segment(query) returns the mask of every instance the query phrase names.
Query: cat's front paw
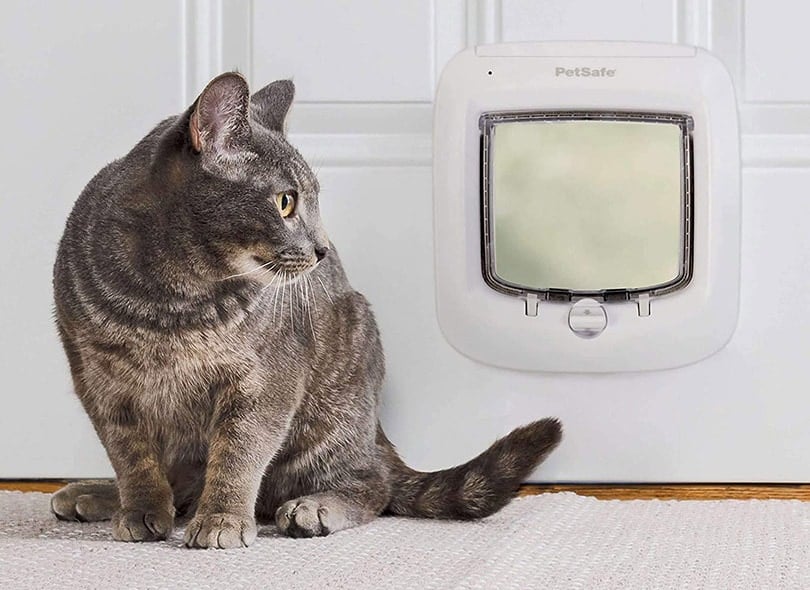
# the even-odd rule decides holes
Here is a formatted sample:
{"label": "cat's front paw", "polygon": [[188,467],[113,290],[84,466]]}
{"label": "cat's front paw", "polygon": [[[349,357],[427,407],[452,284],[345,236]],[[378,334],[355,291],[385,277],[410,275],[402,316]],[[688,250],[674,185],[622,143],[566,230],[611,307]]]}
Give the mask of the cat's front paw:
{"label": "cat's front paw", "polygon": [[111,482],[76,482],[69,484],[53,494],[50,505],[51,510],[59,520],[73,520],[83,522],[92,522],[106,520],[110,520],[119,507],[118,494],[115,484]]}
{"label": "cat's front paw", "polygon": [[115,540],[128,542],[151,541],[164,540],[172,533],[174,524],[174,514],[166,511],[132,510],[126,510],[122,509],[114,514],[112,520],[112,533]]}
{"label": "cat's front paw", "polygon": [[254,518],[227,513],[215,513],[211,514],[197,514],[189,523],[185,531],[184,541],[186,546],[192,548],[214,548],[225,549],[247,547],[256,539],[257,530]]}
{"label": "cat's front paw", "polygon": [[331,514],[329,508],[312,498],[305,497],[289,501],[278,508],[275,515],[276,525],[282,533],[295,538],[306,538],[318,536],[325,536],[337,528],[332,522]]}

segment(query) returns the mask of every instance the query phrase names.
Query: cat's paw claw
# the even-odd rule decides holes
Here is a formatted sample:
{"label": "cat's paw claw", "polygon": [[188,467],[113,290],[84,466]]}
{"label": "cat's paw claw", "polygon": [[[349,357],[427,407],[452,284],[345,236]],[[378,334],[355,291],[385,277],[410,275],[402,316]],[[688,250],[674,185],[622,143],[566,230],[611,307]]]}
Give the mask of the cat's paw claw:
{"label": "cat's paw claw", "polygon": [[154,541],[166,539],[173,532],[174,518],[173,514],[166,512],[158,512],[135,510],[121,510],[114,515],[112,521],[112,533],[115,540],[127,542]]}
{"label": "cat's paw claw", "polygon": [[229,549],[249,546],[255,539],[257,535],[256,523],[254,519],[227,513],[213,513],[215,514],[196,515],[189,523],[185,531],[184,542],[187,547],[194,548],[210,548]]}

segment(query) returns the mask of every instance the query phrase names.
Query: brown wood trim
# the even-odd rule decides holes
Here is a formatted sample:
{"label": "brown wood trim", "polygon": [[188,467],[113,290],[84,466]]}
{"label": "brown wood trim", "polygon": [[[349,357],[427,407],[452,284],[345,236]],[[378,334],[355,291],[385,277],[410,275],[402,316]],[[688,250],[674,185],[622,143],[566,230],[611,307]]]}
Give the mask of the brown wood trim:
{"label": "brown wood trim", "polygon": [[570,492],[605,500],[667,499],[686,500],[757,499],[790,499],[810,501],[810,484],[680,484],[592,485],[578,484],[566,485],[551,484],[547,485],[523,485],[519,492],[520,496],[532,495],[545,493]]}
{"label": "brown wood trim", "polygon": [[59,489],[69,482],[61,480],[0,480],[0,490],[6,490],[30,492],[42,492],[51,493]]}
{"label": "brown wood trim", "polygon": [[[612,485],[572,484],[567,485],[553,484],[538,485],[532,484],[522,486],[519,492],[520,496],[535,495],[545,493],[570,492],[606,500],[658,499],[699,500],[740,499],[791,499],[810,501],[810,484],[674,484],[662,485],[658,484]],[[0,480],[0,490],[10,490],[52,493],[68,483],[64,480]]]}

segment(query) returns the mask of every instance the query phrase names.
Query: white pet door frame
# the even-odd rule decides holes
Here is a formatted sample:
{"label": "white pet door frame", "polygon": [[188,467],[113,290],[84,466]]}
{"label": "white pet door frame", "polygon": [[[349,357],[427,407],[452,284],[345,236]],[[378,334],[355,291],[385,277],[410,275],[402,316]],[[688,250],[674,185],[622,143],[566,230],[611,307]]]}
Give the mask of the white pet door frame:
{"label": "white pet door frame", "polygon": [[437,315],[444,336],[457,350],[477,361],[511,369],[577,372],[653,370],[689,364],[716,352],[730,339],[737,322],[739,291],[739,144],[736,103],[730,76],[717,58],[695,47],[637,43],[542,43],[484,46],[462,52],[449,62],[438,85],[434,118],[434,211]]}

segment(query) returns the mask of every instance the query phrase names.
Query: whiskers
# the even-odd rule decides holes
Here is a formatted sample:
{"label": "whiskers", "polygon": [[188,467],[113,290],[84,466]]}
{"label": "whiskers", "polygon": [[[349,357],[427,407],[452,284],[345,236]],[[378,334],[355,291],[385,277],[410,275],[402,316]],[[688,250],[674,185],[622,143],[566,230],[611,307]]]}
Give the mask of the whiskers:
{"label": "whiskers", "polygon": [[254,268],[244,272],[231,275],[219,280],[220,282],[235,278],[244,276],[249,275],[258,271],[264,270],[264,272],[256,277],[250,277],[253,278],[259,278],[264,276],[278,267],[278,263],[273,261],[269,261]]}
{"label": "whiskers", "polygon": [[317,302],[318,296],[313,285],[312,278],[318,281],[321,289],[333,306],[335,301],[321,278],[317,276],[310,276],[310,272],[300,272],[299,267],[285,267],[283,261],[269,261],[246,271],[228,276],[219,281],[223,281],[240,277],[247,277],[258,280],[273,272],[273,275],[269,282],[260,289],[256,304],[272,306],[272,322],[277,325],[287,322],[286,308],[289,308],[289,326],[291,335],[295,332],[296,326],[308,329],[314,338],[317,338],[316,321],[318,314]]}
{"label": "whiskers", "polygon": [[316,279],[331,305],[335,303],[329,291],[321,278],[306,271],[301,273],[298,267],[289,268],[281,261],[271,261],[244,272],[225,277],[223,280],[246,276],[259,280],[272,272],[272,277],[268,283],[262,287],[257,298],[261,305],[266,305],[268,310],[272,307],[273,324],[280,325],[289,322],[290,334],[295,333],[296,328],[309,330],[313,337],[317,337],[318,297],[312,279]]}
{"label": "whiskers", "polygon": [[[318,315],[317,298],[310,273],[304,273],[292,272],[282,267],[276,270],[273,279],[261,290],[260,297],[268,290],[272,290],[272,294],[266,297],[268,309],[272,306],[272,322],[277,325],[289,322],[290,334],[294,333],[296,326],[307,330],[317,339],[317,324],[316,319]],[[321,279],[316,276],[315,278],[319,283],[326,297],[333,303],[332,297]],[[289,307],[289,316],[286,314]]]}
{"label": "whiskers", "polygon": [[334,302],[330,294],[320,277],[315,277],[320,284],[323,290],[330,302],[330,304],[334,305]]}
{"label": "whiskers", "polygon": [[[316,316],[317,316],[316,300],[312,288],[310,279],[308,273],[303,276],[305,280],[304,285],[304,290],[307,315],[308,315],[310,328],[312,332],[313,336],[315,336],[315,330],[312,319],[312,308],[315,308]],[[310,299],[310,294],[313,297]]]}

